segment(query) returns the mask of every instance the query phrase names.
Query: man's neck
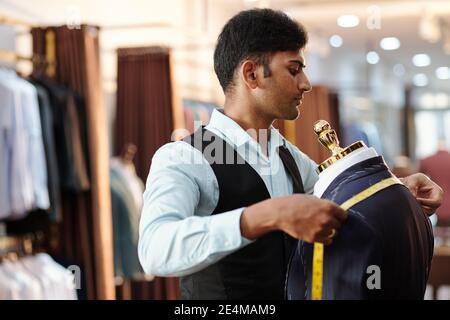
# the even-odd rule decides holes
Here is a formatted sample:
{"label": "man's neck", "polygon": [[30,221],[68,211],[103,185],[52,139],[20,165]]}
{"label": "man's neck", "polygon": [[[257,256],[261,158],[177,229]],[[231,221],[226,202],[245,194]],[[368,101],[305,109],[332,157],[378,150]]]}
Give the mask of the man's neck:
{"label": "man's neck", "polygon": [[274,120],[258,113],[257,111],[250,107],[246,107],[245,105],[234,106],[234,105],[225,103],[224,110],[224,114],[233,120],[246,131],[247,131],[250,136],[259,143],[262,149],[263,153],[267,156],[267,143],[270,138],[270,128]]}

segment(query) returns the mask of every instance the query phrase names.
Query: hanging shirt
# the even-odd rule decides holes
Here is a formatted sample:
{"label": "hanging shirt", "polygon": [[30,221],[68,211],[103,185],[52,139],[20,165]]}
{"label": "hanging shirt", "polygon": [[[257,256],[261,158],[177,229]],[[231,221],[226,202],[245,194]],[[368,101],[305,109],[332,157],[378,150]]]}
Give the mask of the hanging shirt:
{"label": "hanging shirt", "polygon": [[86,135],[83,124],[85,120],[82,101],[76,98],[73,92],[61,85],[45,79],[36,79],[35,81],[46,89],[52,106],[55,126],[55,143],[58,161],[58,166],[61,186],[67,190],[78,192],[88,190],[90,186],[86,153],[87,148],[86,143]]}
{"label": "hanging shirt", "polygon": [[33,209],[47,209],[49,205],[49,200],[47,182],[47,169],[45,161],[45,156],[42,138],[42,133],[36,89],[29,83],[11,72],[0,70],[0,96],[3,103],[0,107],[1,122],[0,126],[2,134],[0,140],[0,174],[0,199],[2,204],[0,208],[0,218],[21,218],[29,211]]}
{"label": "hanging shirt", "polygon": [[19,294],[21,300],[38,300],[42,299],[42,288],[37,280],[26,272],[19,266],[18,267],[17,262],[4,261],[1,265],[3,272],[8,275],[11,279],[17,283],[20,287]]}
{"label": "hanging shirt", "polygon": [[0,164],[1,168],[0,185],[0,218],[5,218],[10,216],[14,212],[23,212],[31,210],[34,198],[31,176],[31,169],[27,161],[28,143],[23,117],[20,89],[14,74],[5,70],[0,70],[0,95],[2,102],[0,106],[0,120],[2,123],[1,129],[0,154],[1,159]]}
{"label": "hanging shirt", "polygon": [[114,252],[115,275],[131,279],[143,276],[143,272],[138,259],[137,251],[139,218],[142,205],[142,188],[135,185],[138,183],[128,169],[116,159],[112,159],[110,167],[111,198],[112,204]]}
{"label": "hanging shirt", "polygon": [[4,270],[4,268],[2,264],[0,264],[0,300],[19,300],[20,298],[20,294],[21,286],[15,281]]}
{"label": "hanging shirt", "polygon": [[42,136],[44,144],[46,161],[48,174],[48,186],[50,201],[50,207],[48,211],[52,221],[60,221],[62,217],[61,198],[61,189],[58,168],[55,140],[55,121],[52,108],[47,92],[43,87],[36,83],[32,83],[35,85],[38,95],[39,107],[42,129]]}
{"label": "hanging shirt", "polygon": [[42,253],[23,257],[17,260],[11,261],[7,260],[0,263],[0,299],[5,300],[76,300],[77,296],[76,289],[74,285],[74,275],[69,271],[54,261],[48,254]]}
{"label": "hanging shirt", "polygon": [[[141,263],[146,273],[163,276],[178,276],[187,275],[200,270],[216,262],[225,256],[252,242],[242,236],[240,230],[240,217],[244,207],[219,214],[211,215],[217,205],[219,197],[219,189],[217,180],[211,167],[200,151],[183,141],[177,141],[163,146],[154,154],[144,194],[144,203],[140,223],[139,245],[138,250]],[[296,147],[287,141],[272,127],[271,131],[267,156],[262,152],[261,147],[253,138],[234,121],[216,109],[206,129],[217,135],[235,148],[240,156],[260,175],[272,197],[288,196],[293,193],[292,180],[286,172],[276,151],[279,146],[285,144],[294,158],[302,176],[305,192],[311,194],[318,177],[315,172],[316,164]]]}
{"label": "hanging shirt", "polygon": [[24,80],[20,79],[20,81],[22,88],[22,99],[24,106],[23,111],[24,113],[25,125],[27,129],[29,145],[28,162],[31,169],[34,198],[35,198],[34,207],[45,210],[49,208],[50,204],[49,199],[47,177],[47,169],[42,134],[42,130],[37,93],[36,88],[30,83]]}
{"label": "hanging shirt", "polygon": [[74,275],[70,271],[59,264],[49,255],[45,253],[39,253],[32,257],[32,262],[36,270],[45,277],[52,283],[52,287],[53,297],[50,299],[65,300],[77,300],[77,294],[74,281]]}
{"label": "hanging shirt", "polygon": [[117,158],[113,158],[110,162],[110,166],[113,171],[120,175],[121,180],[125,185],[125,186],[130,192],[132,196],[135,205],[138,211],[138,216],[140,216],[140,212],[143,204],[143,200],[142,196],[144,189],[144,185],[141,179],[137,176],[134,165],[132,164],[127,165]]}

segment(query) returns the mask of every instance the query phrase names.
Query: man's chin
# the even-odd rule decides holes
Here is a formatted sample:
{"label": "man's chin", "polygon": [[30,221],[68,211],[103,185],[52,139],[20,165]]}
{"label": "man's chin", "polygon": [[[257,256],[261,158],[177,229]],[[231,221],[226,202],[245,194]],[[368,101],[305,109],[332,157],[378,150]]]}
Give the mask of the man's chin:
{"label": "man's chin", "polygon": [[285,117],[285,120],[296,120],[300,115],[299,106],[296,106],[291,113],[286,116],[288,117]]}

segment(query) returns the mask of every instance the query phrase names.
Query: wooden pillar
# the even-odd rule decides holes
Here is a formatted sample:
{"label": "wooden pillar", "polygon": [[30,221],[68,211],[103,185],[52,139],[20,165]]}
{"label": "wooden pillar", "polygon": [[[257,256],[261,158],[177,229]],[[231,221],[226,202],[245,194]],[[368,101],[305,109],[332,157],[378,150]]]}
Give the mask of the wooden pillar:
{"label": "wooden pillar", "polygon": [[106,108],[103,99],[103,92],[100,78],[101,74],[100,67],[97,33],[89,32],[85,29],[84,42],[84,47],[85,55],[91,57],[91,59],[86,59],[86,77],[85,82],[87,95],[86,96],[86,113],[88,124],[88,133],[91,174],[93,230],[94,245],[96,291],[97,299],[115,299],[115,294],[113,248],[111,196],[110,191],[109,166],[109,149]]}

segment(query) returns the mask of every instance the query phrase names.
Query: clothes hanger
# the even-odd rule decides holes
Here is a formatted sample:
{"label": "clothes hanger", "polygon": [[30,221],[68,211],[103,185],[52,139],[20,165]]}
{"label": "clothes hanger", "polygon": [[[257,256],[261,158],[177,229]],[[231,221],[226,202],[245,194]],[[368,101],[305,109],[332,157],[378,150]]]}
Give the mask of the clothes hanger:
{"label": "clothes hanger", "polygon": [[119,158],[122,163],[123,164],[127,167],[134,169],[135,167],[133,161],[137,151],[137,146],[131,143],[127,143],[124,147],[122,152]]}
{"label": "clothes hanger", "polygon": [[0,262],[7,261],[16,261],[22,257],[34,255],[36,253],[44,251],[43,246],[45,237],[43,232],[39,231],[38,232],[27,234],[23,236],[16,237],[12,236],[6,236],[0,237]]}

